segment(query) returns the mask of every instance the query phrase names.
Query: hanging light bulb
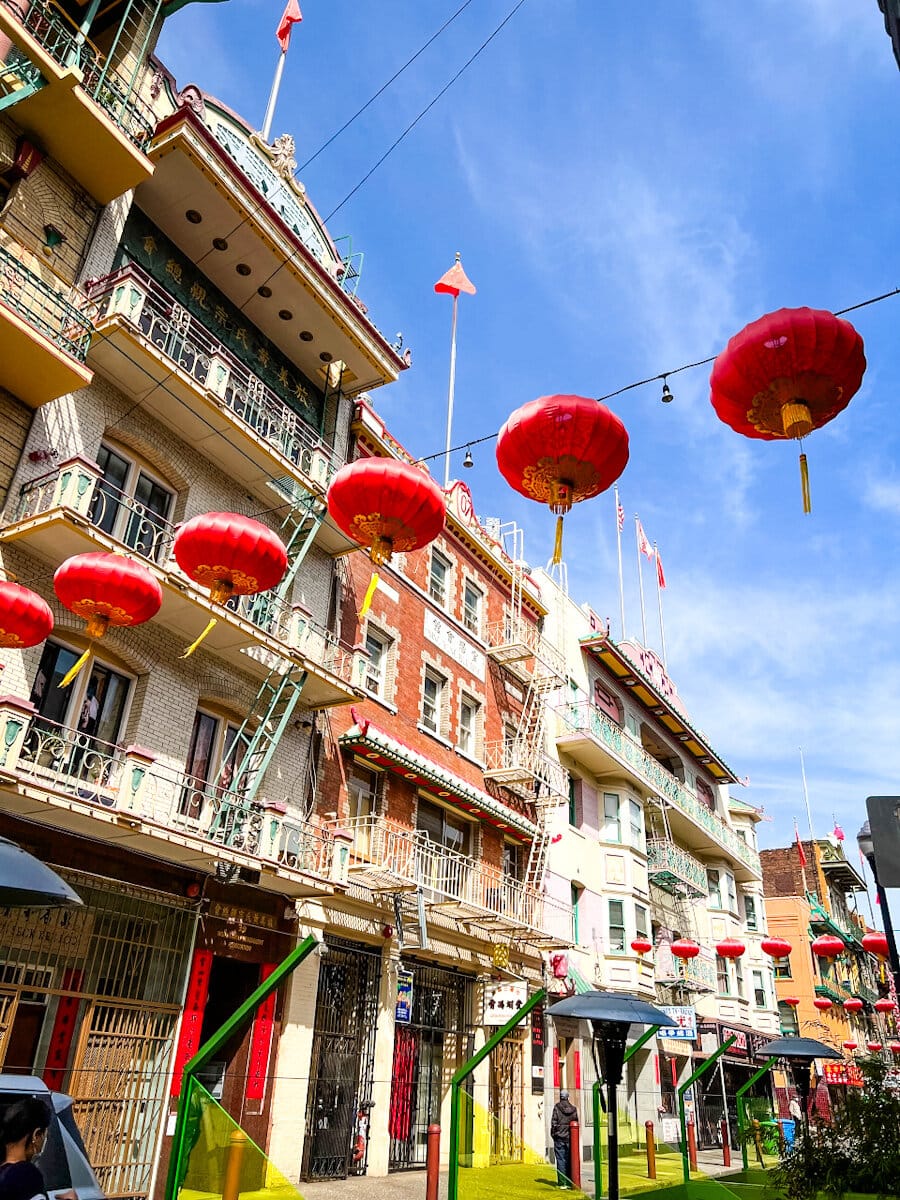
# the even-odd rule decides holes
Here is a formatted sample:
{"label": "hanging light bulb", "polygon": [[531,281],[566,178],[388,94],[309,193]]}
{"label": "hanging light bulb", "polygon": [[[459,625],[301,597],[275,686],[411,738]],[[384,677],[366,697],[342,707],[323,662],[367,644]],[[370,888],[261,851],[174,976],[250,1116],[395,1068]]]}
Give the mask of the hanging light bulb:
{"label": "hanging light bulb", "polygon": [[670,403],[674,400],[674,396],[669,387],[666,376],[663,376],[663,388],[661,398],[661,403]]}
{"label": "hanging light bulb", "polygon": [[462,464],[464,468],[472,468],[474,465],[474,461],[472,456],[470,447],[467,447],[466,453]]}

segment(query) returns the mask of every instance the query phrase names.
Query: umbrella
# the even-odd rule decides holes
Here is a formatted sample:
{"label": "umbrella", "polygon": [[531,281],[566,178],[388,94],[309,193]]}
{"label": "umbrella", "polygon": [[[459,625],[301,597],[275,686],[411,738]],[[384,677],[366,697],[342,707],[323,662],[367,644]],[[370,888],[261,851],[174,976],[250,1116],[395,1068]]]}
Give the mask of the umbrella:
{"label": "umbrella", "polygon": [[40,908],[83,904],[77,893],[46,865],[14,843],[5,838],[0,838],[0,908]]}
{"label": "umbrella", "polygon": [[54,1193],[75,1190],[79,1200],[104,1200],[104,1194],[90,1164],[84,1144],[74,1118],[72,1097],[64,1094],[50,1091],[45,1083],[38,1077],[8,1074],[1,1074],[0,1079],[0,1114],[10,1105],[27,1097],[36,1097],[43,1100],[53,1113],[44,1147],[35,1161],[41,1172],[49,1197],[54,1200]]}
{"label": "umbrella", "polygon": [[804,1121],[808,1120],[808,1105],[810,1090],[809,1066],[815,1058],[835,1059],[843,1058],[841,1054],[826,1044],[815,1039],[802,1037],[780,1037],[760,1048],[758,1055],[783,1058],[790,1064],[798,1094]]}

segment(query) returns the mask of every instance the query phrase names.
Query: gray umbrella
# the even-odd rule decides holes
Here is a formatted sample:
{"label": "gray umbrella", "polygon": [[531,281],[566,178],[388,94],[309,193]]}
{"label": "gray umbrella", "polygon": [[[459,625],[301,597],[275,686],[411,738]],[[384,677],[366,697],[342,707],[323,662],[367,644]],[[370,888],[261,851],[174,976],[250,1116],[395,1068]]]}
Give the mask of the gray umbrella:
{"label": "gray umbrella", "polygon": [[39,908],[82,905],[82,901],[75,891],[45,864],[7,839],[0,837],[0,908]]}
{"label": "gray umbrella", "polygon": [[799,1098],[800,1107],[804,1118],[803,1130],[807,1132],[809,1096],[811,1088],[809,1066],[815,1058],[841,1059],[842,1055],[827,1045],[815,1039],[802,1037],[780,1037],[760,1048],[758,1055],[776,1056],[787,1061],[791,1068]]}
{"label": "gray umbrella", "polygon": [[[622,1078],[626,1045],[631,1025],[666,1027],[672,1020],[659,1008],[629,993],[609,991],[592,991],[568,997],[550,1006],[547,1011],[551,1017],[566,1017],[590,1020],[593,1034],[592,1046],[599,1079],[601,1075],[599,1057],[603,1059],[603,1079],[607,1087],[608,1139],[607,1161],[609,1165],[608,1200],[619,1200],[617,1110],[616,1089]],[[599,1136],[599,1131],[595,1130],[594,1137]]]}

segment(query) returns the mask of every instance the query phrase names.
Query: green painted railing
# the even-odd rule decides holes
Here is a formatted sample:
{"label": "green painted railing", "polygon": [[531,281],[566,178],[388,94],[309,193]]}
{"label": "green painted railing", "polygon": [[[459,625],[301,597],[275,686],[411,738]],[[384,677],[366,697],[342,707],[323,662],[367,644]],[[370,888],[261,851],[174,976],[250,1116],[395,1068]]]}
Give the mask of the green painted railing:
{"label": "green painted railing", "polygon": [[656,883],[665,890],[672,890],[666,885],[670,879],[675,885],[686,885],[700,896],[706,896],[708,888],[706,867],[686,851],[671,842],[660,840],[649,840],[647,844],[648,860],[648,875],[651,882]]}
{"label": "green painted railing", "polygon": [[81,363],[85,361],[93,332],[93,325],[90,319],[63,295],[22,264],[10,251],[0,245],[0,304],[15,312],[59,348]]}

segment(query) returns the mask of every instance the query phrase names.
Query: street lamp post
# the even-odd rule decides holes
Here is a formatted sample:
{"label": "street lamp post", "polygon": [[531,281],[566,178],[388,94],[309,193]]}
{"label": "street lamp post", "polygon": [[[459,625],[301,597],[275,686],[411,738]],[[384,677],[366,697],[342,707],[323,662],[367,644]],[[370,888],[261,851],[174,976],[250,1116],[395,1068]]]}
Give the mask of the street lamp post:
{"label": "street lamp post", "polygon": [[874,843],[871,833],[870,822],[867,820],[858,833],[857,840],[861,852],[868,862],[876,887],[888,948],[888,955],[896,994],[900,1001],[900,962],[886,892],[879,879],[876,862]]}

